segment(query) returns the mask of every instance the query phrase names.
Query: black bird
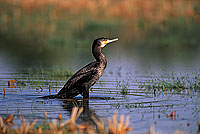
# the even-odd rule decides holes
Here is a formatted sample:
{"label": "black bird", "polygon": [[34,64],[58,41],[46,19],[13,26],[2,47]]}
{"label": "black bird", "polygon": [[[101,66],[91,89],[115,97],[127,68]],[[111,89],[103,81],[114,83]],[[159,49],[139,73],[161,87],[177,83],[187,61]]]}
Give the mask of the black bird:
{"label": "black bird", "polygon": [[89,98],[89,88],[95,84],[99,79],[103,73],[105,68],[106,68],[107,62],[105,57],[101,52],[102,48],[106,46],[106,45],[110,43],[118,40],[118,38],[111,39],[102,37],[103,38],[98,38],[94,40],[92,47],[92,53],[96,61],[90,63],[78,71],[66,82],[64,86],[59,92],[57,95],[46,96],[42,98],[72,98],[80,94],[84,97],[82,98]]}

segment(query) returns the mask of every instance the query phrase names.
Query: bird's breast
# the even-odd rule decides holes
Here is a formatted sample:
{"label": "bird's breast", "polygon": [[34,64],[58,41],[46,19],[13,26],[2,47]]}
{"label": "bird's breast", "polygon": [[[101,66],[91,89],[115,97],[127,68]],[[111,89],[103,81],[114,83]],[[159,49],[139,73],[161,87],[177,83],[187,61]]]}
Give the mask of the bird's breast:
{"label": "bird's breast", "polygon": [[106,65],[104,64],[100,64],[98,71],[98,75],[99,73],[100,77],[103,73],[105,69]]}

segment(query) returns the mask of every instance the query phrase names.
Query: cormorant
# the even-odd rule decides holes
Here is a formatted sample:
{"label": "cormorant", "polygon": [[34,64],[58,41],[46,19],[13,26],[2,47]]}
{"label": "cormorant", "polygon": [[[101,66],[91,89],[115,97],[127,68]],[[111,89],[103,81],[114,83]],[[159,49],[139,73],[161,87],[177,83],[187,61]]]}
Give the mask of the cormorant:
{"label": "cormorant", "polygon": [[94,40],[92,47],[92,53],[96,61],[90,63],[75,73],[65,84],[63,88],[59,91],[57,95],[44,96],[43,98],[72,98],[80,94],[84,97],[82,98],[89,98],[89,88],[95,84],[99,79],[103,73],[105,68],[106,68],[107,62],[105,57],[101,52],[102,48],[106,46],[106,45],[110,43],[118,40],[118,38],[111,39],[102,37],[103,38],[98,38]]}

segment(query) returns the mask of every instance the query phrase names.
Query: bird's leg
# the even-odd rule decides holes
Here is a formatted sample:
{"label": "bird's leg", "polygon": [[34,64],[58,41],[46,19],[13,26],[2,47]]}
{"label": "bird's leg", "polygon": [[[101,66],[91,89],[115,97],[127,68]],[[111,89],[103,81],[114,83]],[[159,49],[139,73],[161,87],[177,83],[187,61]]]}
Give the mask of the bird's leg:
{"label": "bird's leg", "polygon": [[82,95],[84,99],[88,99],[89,97],[89,87],[88,89],[87,87],[83,90]]}

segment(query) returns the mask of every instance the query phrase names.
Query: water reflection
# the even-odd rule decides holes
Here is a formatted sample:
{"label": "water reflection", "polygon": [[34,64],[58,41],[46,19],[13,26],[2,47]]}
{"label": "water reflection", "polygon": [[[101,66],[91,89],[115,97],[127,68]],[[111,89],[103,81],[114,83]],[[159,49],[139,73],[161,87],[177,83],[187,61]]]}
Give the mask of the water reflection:
{"label": "water reflection", "polygon": [[70,112],[71,115],[73,107],[83,107],[83,111],[79,118],[79,122],[86,122],[93,123],[93,121],[91,117],[96,114],[93,113],[95,113],[93,109],[92,111],[89,107],[89,100],[87,99],[74,99],[72,100],[63,100],[63,102],[62,107],[69,112]]}

